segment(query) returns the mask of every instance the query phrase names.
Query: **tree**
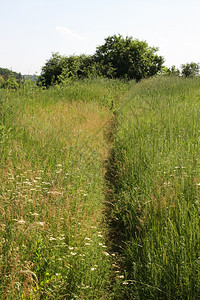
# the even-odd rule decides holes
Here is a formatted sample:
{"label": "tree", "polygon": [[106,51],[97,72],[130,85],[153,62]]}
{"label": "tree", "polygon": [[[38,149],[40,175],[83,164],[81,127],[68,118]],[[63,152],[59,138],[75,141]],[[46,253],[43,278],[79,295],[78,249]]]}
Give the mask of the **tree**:
{"label": "tree", "polygon": [[178,70],[175,65],[171,66],[171,68],[165,67],[163,67],[163,69],[161,71],[161,75],[168,76],[180,76],[180,73],[179,68]]}
{"label": "tree", "polygon": [[140,41],[131,37],[124,38],[120,35],[109,36],[109,37],[105,39],[105,43],[102,45],[97,47],[96,52],[94,56],[95,61],[100,64],[101,73],[105,76],[111,78],[117,78],[134,79],[137,81],[154,75],[158,73],[162,68],[164,62],[164,58],[156,54],[158,48],[153,47],[149,47],[146,41]]}
{"label": "tree", "polygon": [[199,75],[199,73],[200,67],[198,63],[190,62],[192,63],[182,64],[181,66],[182,72],[182,76],[189,77],[193,77]]}
{"label": "tree", "polygon": [[58,80],[58,76],[60,76],[62,72],[63,67],[62,66],[62,57],[57,53],[53,53],[52,56],[46,63],[42,68],[42,70],[41,74],[38,79],[38,84],[47,87],[53,84]]}
{"label": "tree", "polygon": [[70,80],[78,79],[94,77],[98,76],[98,70],[97,65],[94,61],[93,56],[89,56],[83,55],[77,56],[73,55],[69,56],[63,56],[58,53],[53,53],[51,58],[47,61],[45,65],[43,66],[41,74],[38,79],[38,85],[40,85],[48,87],[52,85],[72,81]]}
{"label": "tree", "polygon": [[21,73],[18,73],[13,71],[6,68],[0,68],[0,75],[2,76],[4,80],[8,80],[11,75],[12,77],[16,78],[18,83],[22,80],[22,76]]}

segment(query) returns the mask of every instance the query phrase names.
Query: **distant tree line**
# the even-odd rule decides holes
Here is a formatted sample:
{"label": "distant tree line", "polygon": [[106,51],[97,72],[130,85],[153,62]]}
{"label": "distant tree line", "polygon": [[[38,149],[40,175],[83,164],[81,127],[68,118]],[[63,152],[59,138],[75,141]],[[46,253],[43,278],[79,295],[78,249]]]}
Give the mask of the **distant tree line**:
{"label": "distant tree line", "polygon": [[174,76],[178,76],[191,77],[198,76],[200,71],[200,67],[199,63],[192,62],[190,63],[182,64],[181,66],[181,70],[178,69],[174,66],[173,66],[170,68],[163,67],[163,75]]}
{"label": "distant tree line", "polygon": [[63,56],[58,53],[53,53],[51,57],[42,68],[41,74],[38,78],[37,84],[43,86],[48,87],[52,85],[72,81],[70,80],[96,77],[117,78],[130,80],[133,79],[137,81],[156,75],[173,76],[181,76],[190,77],[199,75],[199,64],[193,62],[181,65],[181,70],[179,70],[174,66],[167,68],[164,65],[164,57],[157,55],[158,48],[149,46],[146,41],[140,41],[131,37],[123,37],[120,35],[106,37],[104,44],[96,48],[96,52],[92,55],[88,56],[84,55],[74,56],[76,55],[67,56]]}
{"label": "distant tree line", "polygon": [[138,82],[142,79],[156,75],[167,76],[178,76],[191,77],[199,75],[200,68],[199,64],[194,62],[181,65],[181,71],[174,66],[168,68],[164,66],[164,58],[157,54],[158,48],[149,46],[146,41],[140,41],[131,37],[124,37],[121,35],[114,35],[106,38],[103,45],[98,46],[94,55],[76,55],[64,56],[57,53],[53,53],[50,59],[48,59],[43,67],[39,77],[27,75],[21,75],[8,69],[0,68],[0,88],[9,88],[16,89],[25,80],[37,81],[37,85],[47,87],[57,84],[70,82],[70,81],[79,79],[100,77],[130,80],[134,79]]}
{"label": "distant tree line", "polygon": [[0,68],[0,88],[11,89],[16,89],[23,85],[25,81],[37,82],[37,77],[39,76],[33,75],[23,75],[20,73],[18,73],[6,68]]}
{"label": "distant tree line", "polygon": [[4,80],[6,80],[10,77],[12,76],[14,78],[19,81],[22,80],[23,77],[21,73],[18,73],[13,71],[6,68],[0,68],[0,76],[3,77]]}
{"label": "distant tree line", "polygon": [[148,46],[147,42],[138,40],[131,37],[124,38],[120,35],[114,35],[105,39],[105,43],[102,45],[97,47],[94,55],[86,56],[87,55],[73,56],[62,56],[57,53],[53,53],[51,58],[46,63],[43,67],[41,74],[38,79],[38,84],[46,87],[68,81],[74,79],[78,79],[96,77],[117,78],[131,80],[129,79],[134,79],[137,81],[157,74],[162,69],[164,61],[163,57],[156,54],[158,48]]}

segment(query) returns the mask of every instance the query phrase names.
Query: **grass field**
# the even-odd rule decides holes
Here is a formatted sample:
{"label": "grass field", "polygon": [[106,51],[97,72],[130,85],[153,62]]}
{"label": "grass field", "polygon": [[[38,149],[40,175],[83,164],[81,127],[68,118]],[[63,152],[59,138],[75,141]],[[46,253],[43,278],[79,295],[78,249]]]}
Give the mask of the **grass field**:
{"label": "grass field", "polygon": [[106,226],[102,212],[104,199],[104,162],[108,154],[108,146],[105,140],[106,132],[112,119],[110,108],[114,101],[119,102],[120,95],[124,93],[127,85],[119,82],[100,81],[102,82],[90,82],[74,83],[67,87],[58,87],[47,90],[42,90],[29,87],[22,91],[13,92],[7,91],[1,93],[0,172],[1,247],[0,266],[1,270],[0,297],[4,299],[93,299],[105,299],[110,288],[111,266],[111,253],[107,252],[106,237]]}
{"label": "grass field", "polygon": [[[118,128],[114,143],[114,150],[110,159],[112,166],[112,179],[114,208],[112,210],[113,218],[111,225],[121,234],[120,241],[121,258],[126,284],[120,291],[118,299],[198,299],[200,294],[200,201],[200,117],[200,79],[166,78],[154,78],[142,82],[132,88],[122,104],[118,118]],[[115,241],[119,243],[119,238]]]}
{"label": "grass field", "polygon": [[0,290],[0,298],[7,299],[198,299],[200,292],[200,154],[200,79],[167,78],[159,77],[142,81],[138,84],[111,80],[97,80],[73,82],[65,86],[59,86],[43,90],[28,84],[17,91],[0,91]]}

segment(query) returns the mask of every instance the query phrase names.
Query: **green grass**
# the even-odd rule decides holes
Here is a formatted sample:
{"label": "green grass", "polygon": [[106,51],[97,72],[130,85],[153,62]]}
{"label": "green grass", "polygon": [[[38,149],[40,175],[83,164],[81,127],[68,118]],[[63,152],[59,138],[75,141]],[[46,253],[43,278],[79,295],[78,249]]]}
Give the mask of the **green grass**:
{"label": "green grass", "polygon": [[112,118],[112,113],[109,109],[118,103],[121,96],[127,88],[128,84],[112,81],[103,80],[99,81],[72,83],[67,86],[60,86],[47,90],[42,90],[32,86],[27,86],[17,92],[7,91],[1,91],[0,164],[0,210],[1,216],[0,270],[1,274],[0,285],[0,299],[107,299],[110,292],[111,264],[112,256],[107,249],[106,235],[107,230],[103,215],[104,189],[104,162],[108,154],[108,147],[105,141],[105,133]]}
{"label": "green grass", "polygon": [[137,84],[113,80],[89,80],[73,82],[65,86],[56,86],[47,90],[43,90],[28,83],[17,91],[0,91],[0,295],[1,299],[180,299],[198,299],[200,292],[200,217],[200,121],[200,79],[166,78],[157,77],[143,81]]}
{"label": "green grass", "polygon": [[172,78],[154,78],[142,82],[132,88],[124,100],[118,113],[118,128],[114,143],[114,150],[110,159],[112,163],[112,172],[113,204],[111,226],[115,225],[118,233],[120,232],[120,249],[125,278],[124,286],[121,286],[118,299],[197,299],[200,294],[200,232],[199,228],[200,206],[200,192],[199,188],[200,178],[200,125],[199,121],[200,111],[200,78],[194,79]]}

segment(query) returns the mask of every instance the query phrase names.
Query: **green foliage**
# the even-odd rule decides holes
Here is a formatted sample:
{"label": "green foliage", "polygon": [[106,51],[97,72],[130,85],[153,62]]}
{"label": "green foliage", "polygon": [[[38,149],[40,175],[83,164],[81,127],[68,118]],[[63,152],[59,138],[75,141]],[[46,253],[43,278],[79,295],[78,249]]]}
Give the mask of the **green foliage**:
{"label": "green foliage", "polygon": [[115,78],[134,79],[137,81],[154,75],[158,73],[161,69],[164,61],[163,57],[159,56],[155,54],[159,49],[153,47],[149,47],[146,41],[140,41],[131,37],[124,38],[120,35],[109,36],[109,37],[105,39],[105,43],[97,48],[95,55],[94,54],[95,61],[99,63],[102,74],[107,77],[111,78]]}
{"label": "green foliage", "polygon": [[15,78],[19,83],[22,79],[22,77],[21,73],[13,72],[13,71],[6,68],[0,68],[0,74],[4,79],[5,80],[6,80],[11,76]]}
{"label": "green foliage", "polygon": [[134,40],[130,37],[123,38],[120,34],[119,36],[114,35],[106,39],[104,45],[97,47],[95,54],[91,56],[82,55],[78,56],[62,56],[57,53],[53,53],[51,58],[46,63],[42,70],[41,74],[38,79],[38,85],[40,85],[48,87],[52,85],[70,81],[75,79],[92,78],[102,76],[107,78],[133,79],[137,81],[157,74],[161,70],[164,61],[163,57],[157,55],[156,53],[158,49],[153,47],[149,47],[146,41]]}
{"label": "green foliage", "polygon": [[179,69],[176,68],[174,64],[171,68],[164,67],[161,73],[161,75],[168,76],[180,76],[180,72]]}
{"label": "green foliage", "polygon": [[189,77],[193,77],[199,75],[199,73],[200,67],[198,63],[190,62],[192,63],[182,64],[181,68],[182,70],[182,76]]}
{"label": "green foliage", "polygon": [[0,88],[11,89],[16,90],[19,86],[22,80],[22,76],[21,73],[14,72],[8,69],[4,68],[0,68]]}
{"label": "green foliage", "polygon": [[7,81],[6,79],[2,85],[3,88],[7,89],[11,89],[15,90],[19,88],[19,85],[14,77],[11,77],[7,79]]}
{"label": "green foliage", "polygon": [[68,82],[72,80],[87,78],[98,77],[98,70],[97,65],[94,61],[92,56],[81,55],[79,56],[62,56],[57,53],[53,53],[52,56],[46,63],[42,70],[41,74],[38,79],[38,85],[40,85],[48,87],[52,85]]}

